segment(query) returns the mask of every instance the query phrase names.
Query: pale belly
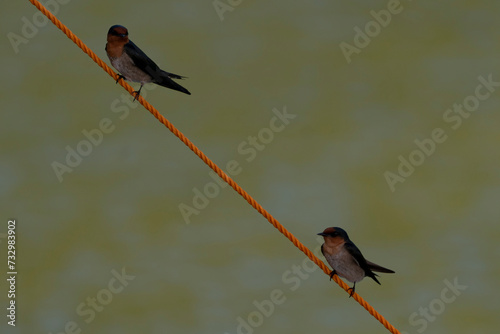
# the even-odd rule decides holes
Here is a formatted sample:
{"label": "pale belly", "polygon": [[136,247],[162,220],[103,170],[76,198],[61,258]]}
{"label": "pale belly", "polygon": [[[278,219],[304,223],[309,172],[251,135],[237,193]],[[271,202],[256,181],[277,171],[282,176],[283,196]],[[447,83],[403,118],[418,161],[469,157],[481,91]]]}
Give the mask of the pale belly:
{"label": "pale belly", "polygon": [[144,83],[148,83],[152,81],[152,77],[147,74],[136,67],[131,59],[127,54],[123,53],[120,58],[116,58],[110,59],[111,63],[126,79],[130,81]]}
{"label": "pale belly", "polygon": [[353,283],[361,281],[365,277],[365,273],[363,269],[359,266],[356,260],[345,250],[342,250],[334,255],[326,255],[325,257],[332,268],[336,271],[337,275],[342,277]]}

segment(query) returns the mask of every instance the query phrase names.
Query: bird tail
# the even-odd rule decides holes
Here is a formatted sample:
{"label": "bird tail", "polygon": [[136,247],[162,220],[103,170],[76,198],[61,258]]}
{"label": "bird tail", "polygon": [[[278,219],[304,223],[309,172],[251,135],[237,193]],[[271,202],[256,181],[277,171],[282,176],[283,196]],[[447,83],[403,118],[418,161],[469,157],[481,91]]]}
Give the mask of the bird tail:
{"label": "bird tail", "polygon": [[164,71],[162,71],[163,73],[164,74],[171,78],[178,79],[183,79],[188,77],[178,75],[176,74],[171,73]]}
{"label": "bird tail", "polygon": [[366,262],[371,270],[376,272],[389,273],[395,273],[394,271],[376,264],[367,260],[366,261]]}
{"label": "bird tail", "polygon": [[168,88],[182,92],[186,94],[191,95],[191,94],[188,90],[177,83],[170,78],[181,79],[185,78],[185,77],[167,72],[163,71],[161,77],[154,81],[157,83],[157,84]]}
{"label": "bird tail", "polygon": [[380,285],[381,285],[381,284],[376,277],[377,275],[378,277],[378,275],[371,271],[367,272],[366,271],[366,276],[370,277],[371,278],[377,283]]}

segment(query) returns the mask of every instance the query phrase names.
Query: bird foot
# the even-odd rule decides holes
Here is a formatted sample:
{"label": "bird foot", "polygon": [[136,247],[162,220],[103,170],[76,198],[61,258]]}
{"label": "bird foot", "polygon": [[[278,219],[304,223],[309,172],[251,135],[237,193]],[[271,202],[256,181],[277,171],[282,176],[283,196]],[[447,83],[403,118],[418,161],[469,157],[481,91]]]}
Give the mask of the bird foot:
{"label": "bird foot", "polygon": [[138,91],[134,91],[134,97],[133,102],[135,102],[137,98],[138,98],[140,94],[140,90]]}
{"label": "bird foot", "polygon": [[143,84],[141,84],[141,86],[139,90],[138,91],[134,91],[134,98],[133,102],[135,102],[135,101],[139,96],[143,86]]}
{"label": "bird foot", "polygon": [[357,283],[354,283],[353,287],[348,289],[349,292],[350,290],[350,294],[349,298],[351,298],[355,292],[355,284]]}
{"label": "bird foot", "polygon": [[332,272],[330,274],[330,281],[331,281],[333,277],[336,273],[335,269],[334,271],[333,269]]}
{"label": "bird foot", "polygon": [[118,77],[115,83],[118,83],[121,79],[125,79],[126,78],[122,75],[118,75]]}

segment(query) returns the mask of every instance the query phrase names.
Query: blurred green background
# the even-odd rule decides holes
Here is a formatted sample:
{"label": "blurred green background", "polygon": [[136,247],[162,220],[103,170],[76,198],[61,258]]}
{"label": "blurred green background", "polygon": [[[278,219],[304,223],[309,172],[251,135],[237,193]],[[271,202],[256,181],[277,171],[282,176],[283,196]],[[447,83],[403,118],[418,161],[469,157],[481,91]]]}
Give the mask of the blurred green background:
{"label": "blurred green background", "polygon": [[[230,8],[219,16],[212,1],[67,1],[58,4],[57,17],[109,64],[104,49],[108,27],[117,23],[129,28],[129,37],[165,70],[189,77],[180,83],[192,92],[192,97],[161,87],[147,86],[143,94],[167,118],[223,169],[231,159],[240,162],[241,172],[233,178],[307,246],[315,250],[321,243],[315,234],[330,226],[343,226],[368,259],[397,271],[395,275],[380,275],[381,286],[368,279],[357,285],[357,291],[397,328],[408,333],[495,333],[499,326],[499,275],[500,159],[498,154],[500,94],[499,86],[455,129],[443,118],[449,109],[474,95],[481,76],[500,83],[499,3],[494,1],[403,1],[385,28],[373,23],[370,41],[347,61],[340,48],[342,42],[355,46],[356,27],[362,30],[392,1],[232,1],[221,0]],[[131,104],[126,92],[50,22],[45,24],[29,1],[3,2],[1,16],[1,99],[0,146],[1,233],[6,233],[8,218],[17,218],[17,327],[6,325],[6,234],[0,234],[2,333],[332,333],[388,333],[382,326],[322,272],[303,262],[306,257],[230,188],[210,188],[216,195],[186,223],[179,209],[180,204],[193,206],[194,193],[213,181],[209,168],[138,103]],[[402,182],[396,183],[392,192],[384,174],[397,173],[401,158],[417,157],[415,140],[425,141],[437,127],[448,137]],[[109,119],[113,127],[80,163],[59,180],[53,168],[54,162],[65,163],[68,149],[84,148],[85,132],[95,130],[103,119]],[[265,138],[275,109],[295,116],[283,130]],[[259,133],[265,141],[252,159],[242,152]],[[34,19],[40,26],[20,44],[11,43],[13,34],[22,37]],[[123,271],[133,277],[119,293],[115,274]],[[267,302],[275,289],[281,291],[280,305],[270,306]],[[465,288],[454,294],[446,284],[455,280]],[[92,298],[98,301],[92,312]]]}

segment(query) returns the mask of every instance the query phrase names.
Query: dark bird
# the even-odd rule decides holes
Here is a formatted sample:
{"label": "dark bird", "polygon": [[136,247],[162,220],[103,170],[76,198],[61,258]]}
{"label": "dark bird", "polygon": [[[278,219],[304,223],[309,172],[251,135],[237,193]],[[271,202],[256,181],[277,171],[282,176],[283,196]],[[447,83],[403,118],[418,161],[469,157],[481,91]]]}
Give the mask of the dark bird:
{"label": "dark bird", "polygon": [[364,277],[368,276],[380,285],[374,272],[391,273],[396,273],[392,270],[388,269],[366,260],[356,245],[350,240],[346,231],[338,227],[329,227],[322,232],[317,234],[324,237],[324,244],[320,247],[323,254],[333,270],[330,275],[330,280],[335,274],[346,279],[354,284],[350,291],[350,296],[354,295],[356,283],[361,281]]}
{"label": "dark bird", "polygon": [[161,70],[156,63],[151,60],[147,55],[128,38],[128,30],[124,27],[120,25],[114,25],[109,30],[107,36],[107,43],[105,49],[110,61],[114,68],[120,72],[117,82],[123,78],[129,81],[142,83],[140,89],[136,92],[135,99],[139,96],[142,88],[145,83],[153,83],[191,95],[189,91],[171,79],[182,79],[186,77]]}

